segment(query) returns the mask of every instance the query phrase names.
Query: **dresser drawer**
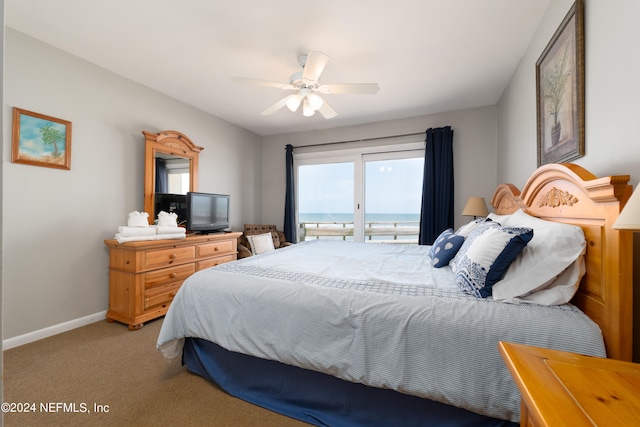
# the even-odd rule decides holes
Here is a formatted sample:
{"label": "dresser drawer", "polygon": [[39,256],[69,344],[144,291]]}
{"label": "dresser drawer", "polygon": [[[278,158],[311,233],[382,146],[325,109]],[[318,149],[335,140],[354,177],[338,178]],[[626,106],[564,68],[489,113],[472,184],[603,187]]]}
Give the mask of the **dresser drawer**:
{"label": "dresser drawer", "polygon": [[195,260],[195,250],[194,246],[179,246],[168,249],[152,250],[146,250],[144,254],[143,269],[149,269],[160,268]]}
{"label": "dresser drawer", "polygon": [[174,298],[180,287],[181,283],[175,283],[170,285],[164,286],[145,292],[144,301],[144,310],[148,310],[154,308],[158,306],[168,306]]}
{"label": "dresser drawer", "polygon": [[195,263],[186,264],[145,273],[144,274],[144,281],[145,289],[149,289],[160,285],[175,282],[181,282],[191,275],[195,272]]}
{"label": "dresser drawer", "polygon": [[175,296],[186,279],[198,270],[210,267],[221,263],[235,260],[237,256],[237,239],[243,234],[236,232],[215,235],[205,235],[187,234],[184,239],[176,240],[168,239],[119,243],[115,238],[104,241],[109,249],[109,309],[105,317],[111,322],[116,321],[128,324],[130,330],[140,329],[144,323],[166,314]]}
{"label": "dresser drawer", "polygon": [[233,254],[228,255],[209,259],[200,261],[197,262],[197,270],[199,271],[203,269],[209,268],[223,263],[230,262],[236,260],[236,256]]}
{"label": "dresser drawer", "polygon": [[226,240],[224,241],[214,242],[201,244],[197,245],[196,250],[198,259],[203,258],[220,255],[236,252],[234,241],[230,240]]}

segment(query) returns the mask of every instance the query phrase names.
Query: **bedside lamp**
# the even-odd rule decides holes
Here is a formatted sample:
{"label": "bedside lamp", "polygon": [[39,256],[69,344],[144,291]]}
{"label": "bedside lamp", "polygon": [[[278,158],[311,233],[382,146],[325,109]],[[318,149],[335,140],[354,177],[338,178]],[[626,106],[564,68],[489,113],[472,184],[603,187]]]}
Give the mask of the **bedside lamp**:
{"label": "bedside lamp", "polygon": [[640,190],[636,189],[631,196],[616,220],[612,227],[613,229],[633,231],[640,231]]}
{"label": "bedside lamp", "polygon": [[478,216],[482,217],[486,217],[488,215],[488,211],[484,197],[475,197],[471,196],[473,197],[469,197],[463,210],[461,215],[466,216],[473,216],[475,220]]}

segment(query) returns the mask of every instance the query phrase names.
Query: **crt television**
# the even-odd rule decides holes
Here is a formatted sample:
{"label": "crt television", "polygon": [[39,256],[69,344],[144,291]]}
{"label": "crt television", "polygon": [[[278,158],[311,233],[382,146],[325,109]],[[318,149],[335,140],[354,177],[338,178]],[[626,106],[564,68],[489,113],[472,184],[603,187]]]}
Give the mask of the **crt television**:
{"label": "crt television", "polygon": [[199,233],[212,233],[219,232],[230,227],[229,207],[230,203],[230,196],[228,195],[194,192],[188,192],[186,197],[187,211],[187,230]]}

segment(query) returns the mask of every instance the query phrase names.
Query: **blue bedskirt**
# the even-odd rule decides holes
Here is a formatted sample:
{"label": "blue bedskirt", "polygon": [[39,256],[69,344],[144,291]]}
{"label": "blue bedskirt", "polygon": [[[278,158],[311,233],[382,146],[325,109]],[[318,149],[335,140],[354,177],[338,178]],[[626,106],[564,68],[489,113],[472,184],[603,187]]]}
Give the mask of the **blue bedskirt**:
{"label": "blue bedskirt", "polygon": [[191,371],[217,384],[231,395],[273,411],[318,426],[344,427],[367,426],[403,426],[473,427],[484,426],[518,426],[511,422],[489,418],[466,410],[386,389],[379,389],[345,381],[332,376],[287,365],[274,361],[262,359],[229,351],[211,342],[196,338],[186,338],[183,354],[183,363]]}

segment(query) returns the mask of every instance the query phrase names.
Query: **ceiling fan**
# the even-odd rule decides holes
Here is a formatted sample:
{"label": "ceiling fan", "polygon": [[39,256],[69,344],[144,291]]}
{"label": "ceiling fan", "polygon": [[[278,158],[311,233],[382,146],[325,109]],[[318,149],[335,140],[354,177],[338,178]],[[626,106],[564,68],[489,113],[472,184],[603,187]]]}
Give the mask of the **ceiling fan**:
{"label": "ceiling fan", "polygon": [[291,75],[289,80],[286,84],[255,79],[236,77],[235,81],[255,84],[293,91],[295,92],[288,95],[260,113],[264,115],[269,115],[286,106],[294,113],[302,105],[303,116],[313,116],[317,111],[327,119],[334,118],[337,114],[318,93],[325,94],[376,94],[380,88],[377,83],[326,84],[320,84],[318,80],[329,59],[327,55],[318,51],[311,51],[306,55],[298,56],[298,61],[303,70]]}

